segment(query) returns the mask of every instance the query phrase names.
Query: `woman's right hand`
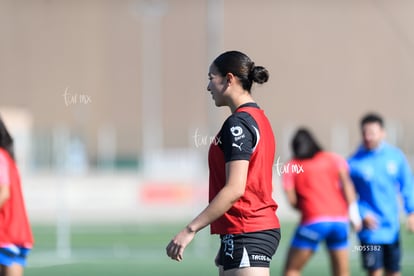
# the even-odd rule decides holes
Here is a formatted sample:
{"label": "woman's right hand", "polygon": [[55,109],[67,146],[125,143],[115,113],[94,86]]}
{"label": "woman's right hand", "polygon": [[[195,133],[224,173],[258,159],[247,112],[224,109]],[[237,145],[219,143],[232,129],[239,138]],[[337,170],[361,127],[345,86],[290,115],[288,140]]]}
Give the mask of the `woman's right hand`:
{"label": "woman's right hand", "polygon": [[378,227],[378,223],[376,218],[372,215],[369,214],[365,216],[362,221],[363,221],[363,224],[364,228],[370,229],[372,230],[377,228]]}

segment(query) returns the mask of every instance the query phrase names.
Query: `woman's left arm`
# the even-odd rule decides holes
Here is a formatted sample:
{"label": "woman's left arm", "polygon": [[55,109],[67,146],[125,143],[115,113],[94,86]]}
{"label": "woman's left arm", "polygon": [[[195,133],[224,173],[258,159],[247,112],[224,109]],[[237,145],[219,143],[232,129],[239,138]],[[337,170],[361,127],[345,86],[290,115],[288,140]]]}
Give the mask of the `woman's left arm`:
{"label": "woman's left arm", "polygon": [[249,163],[249,160],[234,160],[226,163],[226,184],[204,210],[196,217],[182,230],[171,240],[166,249],[168,256],[175,260],[180,261],[183,259],[183,253],[185,248],[192,240],[197,232],[215,221],[231,208],[236,201],[244,194],[246,186]]}
{"label": "woman's left arm", "polygon": [[2,207],[5,202],[9,199],[10,195],[10,189],[9,185],[1,184],[0,185],[0,208]]}

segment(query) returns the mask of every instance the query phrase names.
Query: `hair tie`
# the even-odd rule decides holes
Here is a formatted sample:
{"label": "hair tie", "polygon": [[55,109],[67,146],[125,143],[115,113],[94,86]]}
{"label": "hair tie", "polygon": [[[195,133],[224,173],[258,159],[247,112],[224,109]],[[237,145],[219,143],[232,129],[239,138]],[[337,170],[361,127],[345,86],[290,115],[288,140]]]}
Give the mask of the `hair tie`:
{"label": "hair tie", "polygon": [[254,76],[253,73],[254,75],[254,71],[255,67],[256,67],[254,62],[252,62],[250,68],[248,75],[248,78],[252,80],[253,80]]}

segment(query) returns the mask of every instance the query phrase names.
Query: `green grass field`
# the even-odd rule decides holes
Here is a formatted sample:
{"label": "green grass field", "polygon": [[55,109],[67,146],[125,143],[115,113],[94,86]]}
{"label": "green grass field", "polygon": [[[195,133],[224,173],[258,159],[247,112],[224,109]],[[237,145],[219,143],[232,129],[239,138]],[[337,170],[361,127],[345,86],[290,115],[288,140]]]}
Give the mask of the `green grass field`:
{"label": "green grass field", "polygon": [[[166,224],[138,225],[97,225],[93,226],[75,225],[71,226],[71,248],[70,255],[60,256],[56,248],[56,232],[54,226],[34,226],[34,233],[36,240],[36,245],[29,258],[28,266],[25,272],[25,276],[78,275],[115,275],[119,276],[138,275],[148,276],[158,275],[181,276],[190,275],[205,276],[218,274],[213,262],[214,257],[218,248],[218,237],[208,235],[208,229],[202,230],[188,247],[184,256],[184,260],[180,263],[170,260],[165,253],[165,247],[173,235],[179,230],[184,223],[171,225]],[[281,275],[281,269],[294,225],[290,223],[282,223],[282,240],[271,265],[271,275]],[[413,236],[402,230],[403,258],[403,275],[414,275],[414,241]],[[309,263],[304,271],[303,275],[329,275],[329,264],[325,250],[322,246]],[[352,251],[352,247],[355,242],[355,238],[351,238],[350,261],[352,275],[365,275],[360,267],[359,253]]]}

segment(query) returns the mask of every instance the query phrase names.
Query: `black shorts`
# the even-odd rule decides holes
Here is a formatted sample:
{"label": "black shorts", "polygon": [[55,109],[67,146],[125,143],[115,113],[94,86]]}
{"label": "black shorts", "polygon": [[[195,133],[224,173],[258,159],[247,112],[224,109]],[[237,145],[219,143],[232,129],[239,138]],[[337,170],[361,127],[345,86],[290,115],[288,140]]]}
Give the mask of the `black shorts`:
{"label": "black shorts", "polygon": [[395,243],[391,244],[377,244],[379,245],[361,243],[361,248],[363,267],[369,271],[373,271],[379,269],[385,268],[386,271],[393,272],[400,272],[401,251],[400,242],[398,239]]}
{"label": "black shorts", "polygon": [[222,266],[224,270],[247,267],[270,267],[270,262],[278,247],[281,235],[280,234],[280,229],[272,229],[263,231],[237,234],[231,234],[221,235],[221,244],[219,252],[218,264]]}

